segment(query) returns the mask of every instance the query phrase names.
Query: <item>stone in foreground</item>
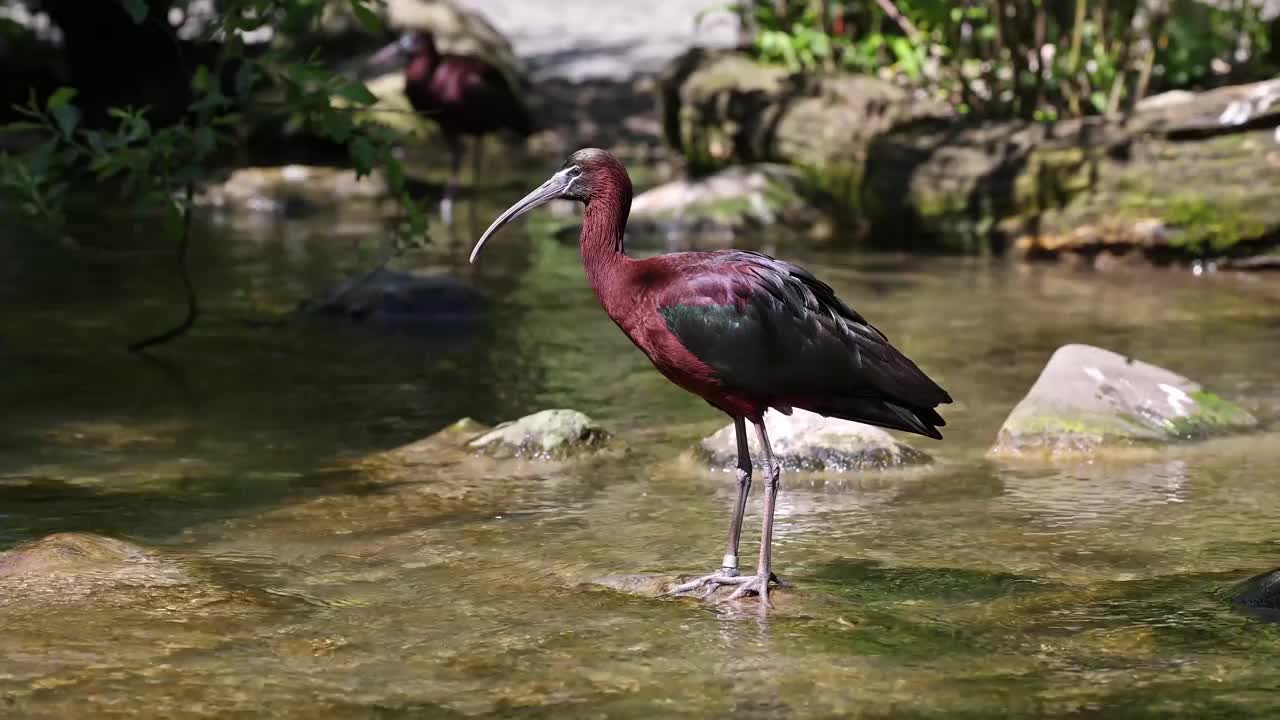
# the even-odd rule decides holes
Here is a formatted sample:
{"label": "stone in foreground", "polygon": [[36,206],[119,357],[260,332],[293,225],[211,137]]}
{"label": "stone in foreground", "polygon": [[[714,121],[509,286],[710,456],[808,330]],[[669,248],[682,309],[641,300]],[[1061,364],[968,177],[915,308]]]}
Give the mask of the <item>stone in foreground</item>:
{"label": "stone in foreground", "polygon": [[608,441],[610,436],[599,424],[581,412],[567,409],[552,409],[538,412],[513,421],[503,423],[468,443],[468,447],[498,458],[554,459],[566,459],[602,448]]}
{"label": "stone in foreground", "polygon": [[31,574],[65,574],[98,573],[136,566],[157,564],[156,560],[142,548],[120,540],[86,533],[66,532],[53,534],[0,554],[0,578],[21,576]]}
{"label": "stone in foreground", "polygon": [[[870,425],[823,416],[796,408],[790,416],[770,410],[765,417],[770,441],[775,454],[785,471],[829,472],[836,473],[871,470],[879,470],[930,463],[931,459],[927,454],[898,441],[886,431]],[[734,469],[737,461],[735,428],[731,423],[699,443],[700,456],[714,469]],[[750,440],[755,466],[763,468],[753,431]]]}
{"label": "stone in foreground", "polygon": [[82,532],[62,532],[43,537],[0,554],[0,609],[38,605],[49,603],[64,604],[84,601],[122,604],[154,602],[160,589],[166,588],[206,600],[214,590],[197,583],[181,564],[155,555],[143,548],[125,541]]}
{"label": "stone in foreground", "polygon": [[1075,344],[1058,348],[1031,389],[1005,420],[993,452],[999,454],[1088,453],[1114,447],[1155,446],[1253,428],[1257,420],[1241,408],[1206,391],[1196,383],[1171,371],[1092,346]]}

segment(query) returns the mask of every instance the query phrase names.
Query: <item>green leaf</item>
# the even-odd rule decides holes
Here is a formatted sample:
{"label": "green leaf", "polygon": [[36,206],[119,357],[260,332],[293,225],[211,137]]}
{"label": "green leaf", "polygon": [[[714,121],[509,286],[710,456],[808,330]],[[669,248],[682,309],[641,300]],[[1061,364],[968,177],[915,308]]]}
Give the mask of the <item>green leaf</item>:
{"label": "green leaf", "polygon": [[352,82],[339,87],[336,92],[338,96],[360,106],[366,106],[371,105],[377,102],[377,97],[362,83],[356,82]]}
{"label": "green leaf", "polygon": [[145,0],[119,0],[121,4],[132,20],[136,24],[140,24],[146,19],[149,10]]}
{"label": "green leaf", "polygon": [[201,64],[197,68],[192,78],[191,83],[192,89],[197,93],[203,93],[207,91],[209,87],[209,71],[206,65]]}
{"label": "green leaf", "polygon": [[381,18],[365,4],[365,0],[351,0],[351,8],[354,14],[365,30],[371,33],[380,33],[384,27]]}
{"label": "green leaf", "polygon": [[371,171],[376,161],[376,151],[371,142],[366,137],[356,137],[349,145],[349,152],[357,173],[357,177],[363,177]]}
{"label": "green leaf", "polygon": [[257,81],[259,76],[259,68],[255,63],[246,61],[240,65],[237,71],[235,80],[236,92],[238,96],[245,97],[249,95]]}
{"label": "green leaf", "polygon": [[79,122],[81,115],[79,110],[75,106],[67,104],[64,104],[52,109],[51,113],[64,136],[70,137],[74,132]]}
{"label": "green leaf", "polygon": [[59,108],[67,105],[76,95],[78,91],[75,88],[64,86],[54,91],[48,98],[46,102],[46,109],[51,112],[55,111]]}

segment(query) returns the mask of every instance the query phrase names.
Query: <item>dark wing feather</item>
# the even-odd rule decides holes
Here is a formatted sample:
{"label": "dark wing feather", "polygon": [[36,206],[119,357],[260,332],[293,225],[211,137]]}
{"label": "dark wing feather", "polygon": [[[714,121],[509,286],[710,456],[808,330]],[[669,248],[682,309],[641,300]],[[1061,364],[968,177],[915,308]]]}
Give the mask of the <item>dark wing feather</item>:
{"label": "dark wing feather", "polygon": [[780,407],[790,404],[824,414],[939,437],[934,427],[946,424],[933,407],[952,401],[949,395],[889,342],[886,336],[835,295],[834,290],[803,268],[757,253],[733,251],[708,255],[705,262],[690,266],[681,282],[675,283],[658,303],[669,328],[694,355],[714,369],[723,384]]}

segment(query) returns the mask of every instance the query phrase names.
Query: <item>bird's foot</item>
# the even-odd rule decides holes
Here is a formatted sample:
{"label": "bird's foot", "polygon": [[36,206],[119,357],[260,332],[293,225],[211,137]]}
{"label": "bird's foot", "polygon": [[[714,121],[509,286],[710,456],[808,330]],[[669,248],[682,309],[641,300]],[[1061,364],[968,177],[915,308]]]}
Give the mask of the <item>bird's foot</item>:
{"label": "bird's foot", "polygon": [[676,596],[691,595],[700,590],[703,591],[696,595],[699,599],[707,599],[719,588],[725,586],[734,586],[736,590],[725,600],[736,600],[754,592],[762,597],[767,605],[767,589],[770,582],[780,587],[787,585],[775,575],[771,574],[767,581],[756,575],[748,576],[739,575],[737,570],[723,568],[714,573],[691,580],[672,588],[662,596]]}
{"label": "bird's foot", "polygon": [[722,568],[716,572],[685,582],[670,589],[664,596],[689,595],[699,590],[706,589],[697,597],[704,599],[708,597],[720,587],[727,585],[736,585],[746,580],[733,568]]}
{"label": "bird's foot", "polygon": [[771,606],[768,596],[770,582],[777,579],[771,574],[767,576],[757,575],[747,578],[726,598],[726,602],[737,600],[745,597],[753,592],[759,596],[762,605]]}

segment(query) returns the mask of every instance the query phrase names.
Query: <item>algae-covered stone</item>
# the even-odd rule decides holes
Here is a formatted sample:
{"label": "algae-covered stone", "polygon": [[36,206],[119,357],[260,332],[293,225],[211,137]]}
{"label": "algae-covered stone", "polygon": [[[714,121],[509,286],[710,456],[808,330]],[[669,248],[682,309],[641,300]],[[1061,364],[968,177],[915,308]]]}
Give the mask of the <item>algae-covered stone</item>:
{"label": "algae-covered stone", "polygon": [[468,443],[468,447],[495,457],[514,457],[534,459],[565,459],[602,448],[609,441],[610,435],[596,422],[581,412],[567,409],[552,409],[538,412],[513,421],[503,423]]}
{"label": "algae-covered stone", "polygon": [[830,230],[828,226],[819,222],[822,215],[810,200],[805,178],[799,170],[778,164],[761,163],[753,165],[732,167],[706,177],[669,182],[642,193],[633,200],[628,232],[640,235],[649,234],[665,236],[690,235],[722,236],[731,239],[763,228],[780,225],[801,235],[814,236]]}
{"label": "algae-covered stone", "polygon": [[1163,444],[1252,428],[1258,421],[1243,409],[1203,389],[1199,384],[1165,369],[1092,346],[1075,344],[1061,347],[1055,352],[1032,388],[1010,414],[1001,428],[994,452],[1008,454],[1078,452],[1090,453],[1108,448]]}
{"label": "algae-covered stone", "polygon": [[[826,417],[797,408],[788,416],[770,410],[766,416],[771,448],[785,470],[838,473],[866,470],[877,470],[925,464],[932,461],[927,454],[901,442],[880,428],[860,423]],[[736,467],[737,457],[736,434],[732,423],[700,442],[698,451],[703,460],[714,469],[731,469]],[[758,467],[762,462],[755,438],[752,432],[749,441]]]}

